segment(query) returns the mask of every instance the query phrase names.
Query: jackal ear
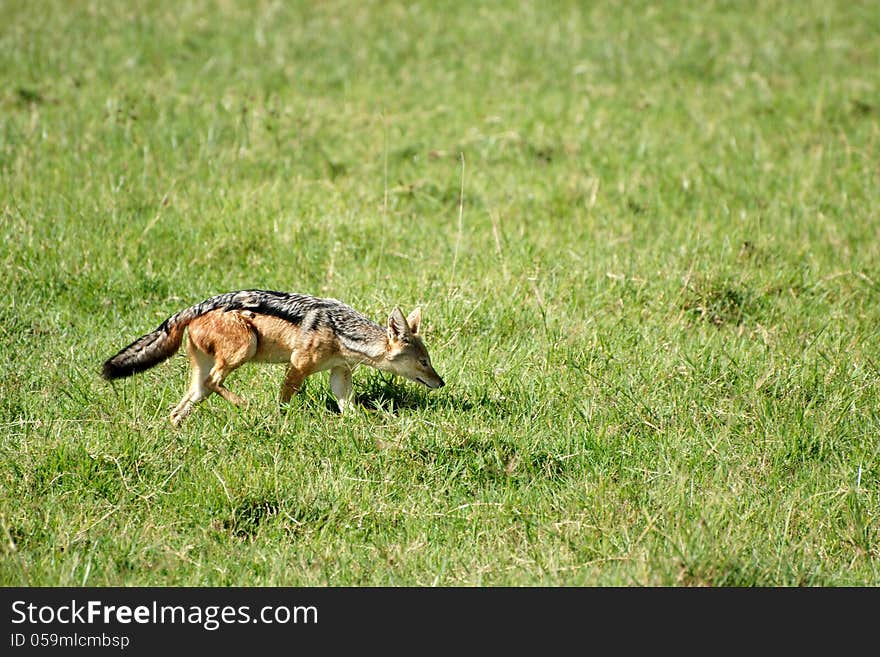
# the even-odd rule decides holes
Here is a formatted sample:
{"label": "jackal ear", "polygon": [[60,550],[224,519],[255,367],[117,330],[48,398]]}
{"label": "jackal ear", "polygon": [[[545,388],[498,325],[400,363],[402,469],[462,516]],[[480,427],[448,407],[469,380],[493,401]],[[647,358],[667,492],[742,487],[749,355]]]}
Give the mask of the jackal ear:
{"label": "jackal ear", "polygon": [[399,307],[395,307],[388,319],[387,330],[388,336],[390,340],[400,340],[411,334],[411,330],[407,321]]}
{"label": "jackal ear", "polygon": [[410,329],[413,334],[418,334],[419,332],[421,321],[421,311],[419,306],[407,316],[406,320],[408,325]]}

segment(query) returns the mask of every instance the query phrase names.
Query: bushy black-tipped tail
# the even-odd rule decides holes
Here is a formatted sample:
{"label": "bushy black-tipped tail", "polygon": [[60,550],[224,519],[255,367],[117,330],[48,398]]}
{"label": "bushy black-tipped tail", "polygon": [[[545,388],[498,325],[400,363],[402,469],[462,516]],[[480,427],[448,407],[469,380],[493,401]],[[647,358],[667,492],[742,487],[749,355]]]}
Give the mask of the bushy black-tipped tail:
{"label": "bushy black-tipped tail", "polygon": [[102,374],[105,379],[112,380],[127,377],[146,370],[171,357],[180,347],[186,326],[194,319],[217,309],[232,310],[252,310],[280,317],[296,323],[300,323],[311,303],[326,301],[306,296],[261,290],[243,290],[218,295],[183,310],[170,317],[152,332],[141,337],[103,363]]}
{"label": "bushy black-tipped tail", "polygon": [[165,322],[154,331],[141,337],[104,362],[102,369],[102,375],[104,379],[111,380],[127,377],[146,370],[158,364],[171,357],[180,347],[185,326],[189,322],[171,322],[170,320]]}

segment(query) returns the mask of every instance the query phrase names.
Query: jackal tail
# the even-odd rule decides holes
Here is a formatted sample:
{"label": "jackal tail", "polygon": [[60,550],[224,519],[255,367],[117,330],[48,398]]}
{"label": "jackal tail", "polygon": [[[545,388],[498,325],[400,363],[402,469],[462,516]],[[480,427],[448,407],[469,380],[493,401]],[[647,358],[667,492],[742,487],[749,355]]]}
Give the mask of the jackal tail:
{"label": "jackal tail", "polygon": [[108,380],[123,378],[142,372],[164,361],[174,355],[181,346],[185,327],[195,317],[190,317],[184,321],[171,322],[172,318],[164,322],[155,330],[139,338],[110,358],[103,363],[102,376]]}
{"label": "jackal tail", "polygon": [[153,331],[139,338],[104,362],[102,369],[103,378],[110,380],[128,377],[146,370],[166,360],[176,353],[181,345],[185,329],[194,319],[217,307],[210,304],[220,297],[218,297],[185,309],[168,318]]}
{"label": "jackal tail", "polygon": [[185,328],[195,319],[213,310],[249,310],[279,317],[296,324],[300,324],[308,311],[329,302],[302,295],[262,290],[243,290],[218,295],[180,311],[167,319],[153,331],[139,338],[103,363],[102,372],[104,379],[111,380],[127,377],[146,370],[168,359],[180,348]]}

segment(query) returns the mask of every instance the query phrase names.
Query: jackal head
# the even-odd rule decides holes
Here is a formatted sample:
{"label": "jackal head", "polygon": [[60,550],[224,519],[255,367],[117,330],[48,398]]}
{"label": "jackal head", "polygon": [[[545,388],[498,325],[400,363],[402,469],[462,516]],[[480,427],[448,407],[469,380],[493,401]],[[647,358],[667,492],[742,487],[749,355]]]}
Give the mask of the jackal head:
{"label": "jackal head", "polygon": [[433,389],[442,387],[446,384],[433,368],[430,357],[419,334],[421,319],[421,312],[418,307],[406,318],[398,307],[389,316],[387,325],[388,347],[385,358],[388,370],[394,373]]}

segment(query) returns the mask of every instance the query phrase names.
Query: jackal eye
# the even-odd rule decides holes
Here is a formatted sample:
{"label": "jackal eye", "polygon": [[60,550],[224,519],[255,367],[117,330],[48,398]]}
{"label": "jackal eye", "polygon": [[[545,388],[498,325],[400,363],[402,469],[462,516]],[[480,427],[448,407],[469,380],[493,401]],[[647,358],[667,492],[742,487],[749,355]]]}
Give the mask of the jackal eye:
{"label": "jackal eye", "polygon": [[423,367],[429,367],[430,364],[428,360],[429,359],[423,358],[419,360],[419,364]]}

